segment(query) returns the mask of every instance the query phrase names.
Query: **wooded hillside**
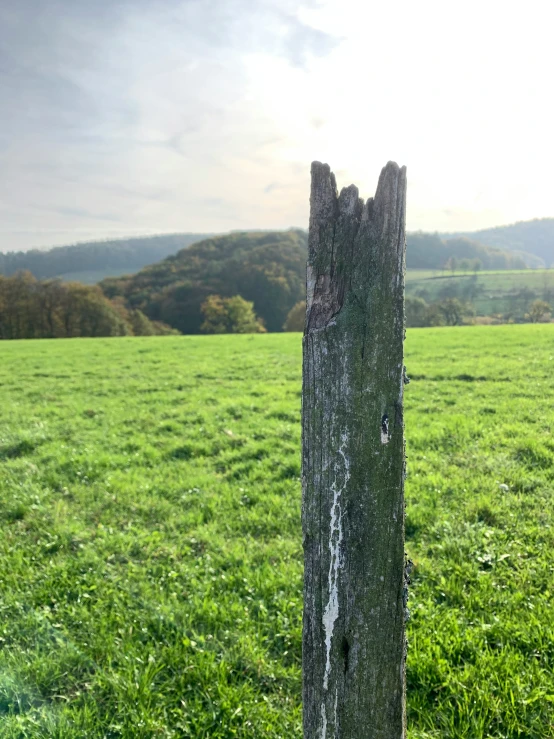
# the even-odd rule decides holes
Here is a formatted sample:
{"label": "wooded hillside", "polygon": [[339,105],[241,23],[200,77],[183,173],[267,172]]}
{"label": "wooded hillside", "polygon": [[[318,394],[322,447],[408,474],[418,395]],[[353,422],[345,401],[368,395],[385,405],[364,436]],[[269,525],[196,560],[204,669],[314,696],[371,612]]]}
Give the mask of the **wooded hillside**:
{"label": "wooded hillside", "polygon": [[131,308],[138,308],[153,320],[160,320],[188,334],[199,333],[203,318],[200,307],[209,295],[217,294],[226,297],[237,295],[254,302],[256,314],[262,318],[268,331],[280,331],[291,307],[305,296],[305,269],[307,254],[307,233],[299,229],[283,232],[242,232],[208,239],[180,251],[176,254],[129,277],[105,279],[100,285],[108,297],[123,297]]}
{"label": "wooded hillside", "polygon": [[[34,276],[42,279],[61,274],[65,281],[75,283],[75,274],[84,283],[93,275],[119,275],[128,269],[129,274],[105,278],[100,284],[103,294],[125,310],[138,311],[152,321],[161,321],[184,333],[191,334],[200,333],[204,318],[200,307],[210,295],[228,299],[238,295],[254,304],[255,314],[260,317],[268,331],[281,331],[290,310],[304,299],[307,250],[307,233],[299,228],[287,231],[239,232],[209,238],[193,243],[198,234],[178,234],[139,239],[90,243],[53,249],[49,251],[0,255],[0,270],[10,274],[26,264]],[[539,257],[527,254],[525,259],[516,253],[488,246],[462,236],[443,240],[438,234],[420,233],[407,234],[407,269],[446,270],[452,275],[462,272],[519,269],[541,264]],[[55,293],[61,299],[63,292],[59,284],[49,286],[39,285],[29,288],[36,314],[41,301],[50,301]],[[9,298],[0,309],[5,337],[14,333],[5,328],[10,303]],[[24,335],[52,335],[51,329],[40,328],[25,330]],[[89,335],[91,329],[83,324],[76,335]],[[76,300],[65,304],[76,306],[82,306],[82,301]],[[54,335],[64,335],[59,322]],[[31,284],[27,277],[17,285]],[[526,295],[527,303],[538,296]],[[97,306],[96,297],[89,305]]]}
{"label": "wooded hillside", "polygon": [[[67,281],[80,281],[91,285],[107,277],[134,274],[147,265],[151,265],[193,244],[214,236],[210,234],[183,233],[83,243],[44,250],[0,253],[0,273],[9,276],[20,270],[28,270],[38,279],[60,278]],[[479,259],[481,269],[507,269],[544,266],[554,262],[554,219],[543,219],[466,234],[444,234],[417,232],[408,234],[407,267],[414,269],[442,269],[453,256],[457,261]]]}
{"label": "wooded hillside", "polygon": [[[131,309],[141,309],[151,320],[160,320],[187,334],[199,333],[203,320],[200,307],[209,295],[228,297],[239,295],[254,304],[256,314],[261,317],[268,331],[280,331],[291,308],[304,297],[307,250],[307,232],[300,230],[291,230],[284,232],[242,232],[211,238],[195,244],[160,262],[143,269],[135,275],[105,279],[100,285],[109,298],[122,297]],[[464,238],[443,242],[438,236],[430,234],[409,234],[408,239],[407,258],[408,268],[452,268],[454,259],[467,268],[495,268],[526,267],[525,263],[509,253],[483,246]]]}
{"label": "wooded hillside", "polygon": [[554,265],[554,218],[543,218],[529,221],[522,221],[509,225],[490,228],[469,233],[451,234],[441,234],[442,238],[447,239],[456,236],[466,236],[483,244],[522,253],[523,257],[527,260],[529,253],[541,259],[547,267]]}
{"label": "wooded hillside", "polygon": [[522,254],[485,245],[474,238],[472,234],[449,237],[423,232],[416,232],[407,234],[407,241],[406,264],[408,269],[450,269],[452,264],[456,265],[465,260],[467,264],[466,269],[471,269],[471,263],[477,263],[480,269],[520,269],[528,267],[543,267],[543,260],[531,254]]}

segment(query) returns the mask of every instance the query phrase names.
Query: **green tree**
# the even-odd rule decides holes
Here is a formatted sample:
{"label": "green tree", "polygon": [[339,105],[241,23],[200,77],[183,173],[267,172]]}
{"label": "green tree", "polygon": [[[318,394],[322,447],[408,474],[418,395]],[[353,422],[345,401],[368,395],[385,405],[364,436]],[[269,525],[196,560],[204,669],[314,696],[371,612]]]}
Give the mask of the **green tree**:
{"label": "green tree", "polygon": [[533,323],[537,323],[549,319],[552,313],[552,307],[545,301],[539,299],[532,302],[529,308],[529,312],[525,317]]}
{"label": "green tree", "polygon": [[155,328],[152,322],[140,310],[136,309],[129,312],[129,319],[134,336],[148,336],[157,334]]}
{"label": "green tree", "polygon": [[526,269],[528,265],[526,263],[524,259],[520,256],[516,255],[517,256],[512,256],[510,263],[511,270],[512,269]]}
{"label": "green tree", "polygon": [[434,307],[443,320],[442,324],[433,324],[436,325],[446,325],[450,326],[461,325],[464,323],[464,319],[468,317],[473,316],[475,312],[472,306],[463,302],[456,298],[447,298],[436,303]]}
{"label": "green tree", "polygon": [[466,258],[460,260],[459,265],[459,269],[464,272],[466,272],[471,271],[471,270],[473,266],[473,260]]}
{"label": "green tree", "polygon": [[520,318],[525,316],[531,303],[538,297],[534,290],[524,285],[515,295],[516,301],[518,305],[518,310]]}
{"label": "green tree", "polygon": [[227,313],[224,299],[218,295],[210,295],[201,306],[201,311],[204,317],[204,321],[200,328],[204,333],[217,334],[228,333],[227,318]]}
{"label": "green tree", "polygon": [[230,298],[226,299],[226,303],[230,333],[262,333],[266,331],[262,321],[255,314],[253,302],[244,300],[239,294]]}
{"label": "green tree", "polygon": [[424,299],[420,297],[407,297],[405,300],[405,305],[406,327],[422,327],[431,325],[428,305]]}
{"label": "green tree", "polygon": [[[78,283],[63,283],[57,280],[37,281],[29,272],[22,272],[8,278],[0,278],[0,339],[52,338],[86,336],[115,336],[133,334],[132,320],[122,298],[110,301],[97,286],[89,286]],[[152,326],[150,333],[157,333]]]}
{"label": "green tree", "polygon": [[290,310],[283,326],[283,331],[290,332],[302,332],[304,328],[306,312],[306,301],[299,301]]}
{"label": "green tree", "polygon": [[180,333],[177,329],[173,328],[167,324],[160,321],[151,321],[151,325],[152,325],[154,329],[155,335],[159,336],[174,335],[180,335]]}
{"label": "green tree", "polygon": [[63,327],[59,309],[66,288],[60,280],[49,280],[39,283],[37,293],[37,301],[39,313],[35,317],[37,335],[48,338],[57,338],[63,336]]}
{"label": "green tree", "polygon": [[10,339],[32,338],[39,335],[37,324],[40,315],[37,304],[38,282],[29,271],[20,271],[10,278],[3,279],[1,284],[3,309],[0,318],[0,337]]}
{"label": "green tree", "polygon": [[451,256],[446,263],[445,267],[454,273],[458,268],[458,260],[455,256]]}
{"label": "green tree", "polygon": [[255,315],[253,302],[246,301],[239,295],[228,298],[223,298],[219,295],[210,295],[201,306],[201,310],[204,317],[204,321],[201,326],[201,330],[205,333],[215,334],[224,333],[260,333],[266,331],[261,320]]}

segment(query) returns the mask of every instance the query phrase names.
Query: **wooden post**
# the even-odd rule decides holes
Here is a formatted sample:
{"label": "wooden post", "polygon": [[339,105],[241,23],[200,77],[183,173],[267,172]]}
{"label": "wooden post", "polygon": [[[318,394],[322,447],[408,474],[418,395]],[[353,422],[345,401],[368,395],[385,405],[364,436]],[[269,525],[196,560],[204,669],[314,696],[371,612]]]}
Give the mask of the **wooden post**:
{"label": "wooden post", "polygon": [[407,595],[404,554],[404,485],[405,467],[403,409],[404,365],[403,361],[406,171],[391,161],[382,170],[375,196],[364,203],[353,184],[337,194],[335,179],[327,164],[312,163],[306,322],[303,344],[303,493],[302,516],[304,552],[303,690],[304,739],[402,739],[405,735],[405,611]]}

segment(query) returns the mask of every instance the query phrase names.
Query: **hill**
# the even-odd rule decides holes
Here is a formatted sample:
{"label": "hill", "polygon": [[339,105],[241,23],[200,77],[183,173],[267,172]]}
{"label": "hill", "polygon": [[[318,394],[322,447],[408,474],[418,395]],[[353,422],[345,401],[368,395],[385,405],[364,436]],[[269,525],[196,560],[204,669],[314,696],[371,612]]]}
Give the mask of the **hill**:
{"label": "hill", "polygon": [[478,268],[495,270],[520,269],[528,267],[536,268],[544,266],[543,260],[531,254],[515,253],[511,251],[485,245],[476,238],[474,234],[460,235],[443,235],[421,232],[407,233],[407,244],[406,263],[408,269],[435,269],[450,268],[454,270],[459,267],[466,270],[471,269],[473,265],[477,264]]}
{"label": "hill", "polygon": [[10,276],[21,270],[28,270],[38,279],[61,278],[67,281],[76,280],[89,284],[93,284],[108,276],[134,273],[146,266],[211,235],[184,233],[182,234],[163,234],[154,236],[91,242],[58,247],[47,250],[32,250],[25,252],[14,252],[0,253],[0,274]]}
{"label": "hill", "polygon": [[[100,283],[108,298],[123,298],[130,309],[139,309],[152,320],[161,321],[187,334],[199,333],[202,322],[201,305],[210,293],[228,297],[238,294],[254,303],[256,312],[264,321],[268,331],[280,331],[290,309],[304,298],[305,265],[307,256],[307,232],[293,229],[285,232],[240,232],[208,239],[193,245],[131,276],[108,278]],[[492,269],[526,268],[525,261],[509,252],[484,246],[465,237],[443,241],[436,234],[408,234],[407,263],[409,270],[421,268],[440,269],[448,265],[468,269]]]}
{"label": "hill", "polygon": [[554,217],[519,222],[509,225],[485,229],[469,233],[441,234],[441,238],[451,238],[461,236],[466,236],[488,246],[519,252],[524,258],[530,254],[543,260],[545,266],[554,266]]}
{"label": "hill", "polygon": [[[153,264],[197,242],[214,236],[210,234],[177,233],[152,236],[89,242],[40,250],[0,253],[0,274],[9,276],[26,269],[38,279],[60,278],[66,281],[78,281],[92,285],[106,278],[136,273],[145,266]],[[479,259],[482,269],[507,269],[543,266],[543,259],[530,253],[518,255],[495,247],[483,239],[482,244],[473,234],[445,235],[417,232],[408,234],[407,267],[418,269],[440,269],[453,258],[458,261]],[[505,248],[509,250],[514,248],[509,239]],[[514,242],[518,248],[526,243]],[[490,231],[502,231],[505,227]],[[529,224],[515,224],[520,227]]]}
{"label": "hill", "polygon": [[[60,278],[65,281],[78,281],[88,284],[94,284],[106,278],[134,274],[147,265],[152,265],[195,243],[214,235],[183,233],[179,234],[161,234],[156,236],[89,242],[40,250],[0,253],[0,274],[9,276],[26,269],[38,279]],[[464,235],[457,235],[451,238],[442,238],[437,234],[418,232],[408,234],[407,265],[409,269],[440,269],[454,262],[460,263],[461,269],[471,269],[477,259],[481,269],[513,269],[543,266],[543,259],[528,253],[519,254],[492,247]]]}
{"label": "hill", "polygon": [[268,331],[280,331],[288,313],[293,305],[304,298],[305,286],[305,268],[307,253],[307,235],[305,231],[292,229],[284,232],[240,232],[208,239],[181,250],[176,254],[142,270],[135,275],[119,278],[108,278],[99,284],[109,298],[123,297],[131,308],[139,309],[153,320],[160,320],[188,335],[199,333],[202,320],[200,306],[209,295],[214,294],[229,297],[237,294],[254,303],[256,312],[264,321]]}

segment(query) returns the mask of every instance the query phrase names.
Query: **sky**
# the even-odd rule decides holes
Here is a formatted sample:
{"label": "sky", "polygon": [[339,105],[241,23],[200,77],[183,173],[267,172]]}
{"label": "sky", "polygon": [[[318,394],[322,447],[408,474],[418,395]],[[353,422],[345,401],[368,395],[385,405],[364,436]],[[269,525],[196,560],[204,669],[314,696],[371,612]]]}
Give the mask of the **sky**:
{"label": "sky", "polygon": [[236,229],[307,227],[309,208],[309,174],[311,160],[328,161],[340,187],[355,183],[365,198],[373,194],[381,167],[390,159],[408,167],[408,230],[471,230],[554,214],[553,168],[554,102],[552,91],[554,9],[548,0],[515,3],[493,0],[450,2],[434,0],[305,0],[20,0],[0,3],[0,252],[98,239],[168,232],[223,232]]}

